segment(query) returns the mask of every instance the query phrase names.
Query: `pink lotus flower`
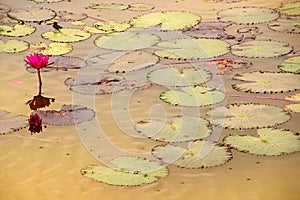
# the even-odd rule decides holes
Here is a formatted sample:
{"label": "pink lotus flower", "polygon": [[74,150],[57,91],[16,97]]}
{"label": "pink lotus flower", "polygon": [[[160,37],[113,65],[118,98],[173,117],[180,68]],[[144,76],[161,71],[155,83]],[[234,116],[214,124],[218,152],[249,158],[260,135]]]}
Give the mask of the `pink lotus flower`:
{"label": "pink lotus flower", "polygon": [[36,69],[40,69],[49,65],[54,64],[52,63],[48,63],[48,61],[50,57],[49,55],[44,55],[41,53],[39,54],[36,53],[32,54],[28,55],[30,56],[26,56],[25,62],[31,66]]}

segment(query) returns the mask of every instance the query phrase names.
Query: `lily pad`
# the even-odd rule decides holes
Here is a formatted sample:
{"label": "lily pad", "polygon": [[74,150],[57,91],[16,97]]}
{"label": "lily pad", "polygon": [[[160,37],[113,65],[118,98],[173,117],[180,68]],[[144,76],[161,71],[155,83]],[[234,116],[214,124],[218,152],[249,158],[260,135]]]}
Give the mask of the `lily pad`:
{"label": "lily pad", "polygon": [[65,0],[31,0],[29,1],[34,1],[36,3],[55,3],[60,2]]}
{"label": "lily pad", "polygon": [[116,10],[125,10],[130,6],[122,4],[110,3],[101,3],[99,4],[95,4],[91,6],[90,7],[90,8],[95,9],[101,9]]}
{"label": "lily pad", "polygon": [[267,72],[258,71],[254,72],[251,72],[242,74],[238,74],[232,78],[235,80],[240,80],[246,82],[244,83],[236,84],[232,85],[233,88],[237,90],[245,92],[258,93],[267,93],[288,92],[294,90],[300,89],[300,75],[298,74],[289,73],[275,72]]}
{"label": "lily pad", "polygon": [[154,5],[150,4],[140,3],[132,3],[131,5],[130,3],[128,10],[133,11],[148,11],[154,9]]}
{"label": "lily pad", "polygon": [[[158,146],[152,149],[152,155],[157,158],[161,160],[164,164],[172,164],[182,168],[205,168],[218,166],[226,163],[232,159],[232,155],[230,151],[226,146],[208,141],[196,141],[190,142],[187,146],[170,144]],[[201,151],[208,151],[204,148],[211,148],[209,152],[205,155],[201,155]],[[209,146],[213,146],[212,148]]]}
{"label": "lily pad", "polygon": [[44,124],[57,125],[63,126],[77,124],[81,123],[85,121],[89,121],[95,117],[95,112],[91,109],[78,105],[63,105],[59,111],[54,110],[38,111],[34,111],[33,114],[38,114],[42,119]]}
{"label": "lily pad", "polygon": [[140,34],[136,32],[124,32],[120,33],[114,33],[98,37],[95,41],[96,46],[101,47],[99,48],[118,50],[136,50],[150,47],[156,44],[160,41],[159,37],[155,35],[146,33],[142,33]]}
{"label": "lily pad", "polygon": [[[247,68],[252,66],[252,63],[248,61],[237,59],[216,59],[218,60],[209,61],[205,62],[204,65],[208,70],[214,74],[219,74],[221,75],[228,74],[232,73],[234,69]],[[215,67],[219,68],[216,71]]]}
{"label": "lily pad", "polygon": [[113,20],[111,20],[107,22],[95,22],[93,27],[87,26],[84,27],[84,30],[91,33],[95,33],[104,34],[124,31],[128,29],[131,25],[130,24],[125,22],[121,23],[117,22]]}
{"label": "lily pad", "polygon": [[297,2],[287,3],[282,5],[279,9],[280,13],[285,14],[291,16],[300,15],[300,3],[299,1],[295,1]]}
{"label": "lily pad", "polygon": [[212,74],[211,73],[207,71],[202,69],[188,68],[180,70],[176,68],[161,68],[150,72],[147,77],[151,82],[161,85],[169,87],[191,86],[196,85],[202,84],[208,81],[212,78]]}
{"label": "lily pad", "polygon": [[[86,61],[84,59],[76,57],[64,56],[51,56],[49,60],[49,63],[54,63],[51,65],[47,66],[40,69],[41,72],[48,72],[54,70],[68,71],[70,69],[80,69],[86,67],[87,65]],[[32,73],[36,73],[37,71],[37,70],[27,64],[26,65],[26,70]]]}
{"label": "lily pad", "polygon": [[[174,117],[171,123],[167,123],[163,121],[159,120],[152,120],[148,119],[140,121],[135,125],[134,129],[143,135],[155,140],[166,142],[184,142],[191,141],[204,138],[210,135],[212,131],[211,127],[208,121],[198,117],[184,116],[180,117]],[[162,128],[158,131],[154,131],[160,129],[158,128]]]}
{"label": "lily pad", "polygon": [[164,49],[155,51],[155,54],[162,58],[175,59],[205,59],[217,57],[225,54],[229,52],[229,49],[230,45],[226,42],[221,40],[215,39],[206,39],[200,38],[196,39],[192,39],[186,38],[188,39],[180,39],[160,42],[157,46],[160,48],[166,48]]}
{"label": "lily pad", "polygon": [[224,139],[224,142],[234,148],[240,151],[245,152],[256,155],[278,156],[281,155],[288,154],[300,151],[300,137],[291,131],[281,129],[269,128],[259,129],[257,131],[259,137],[247,136],[240,136],[236,134],[232,134],[228,136]]}
{"label": "lily pad", "polygon": [[152,66],[158,63],[159,62],[159,58],[151,53],[146,52],[142,51],[133,51],[125,54],[120,57],[119,57],[111,63],[107,69],[108,71],[116,73],[121,72],[126,72],[133,71],[141,69]]}
{"label": "lily pad", "polygon": [[8,15],[10,17],[14,19],[23,21],[28,22],[38,22],[45,21],[53,19],[56,15],[55,11],[52,10],[47,8],[39,7],[35,7],[25,10],[19,9],[21,10],[14,10],[9,12]]}
{"label": "lily pad", "polygon": [[[219,39],[223,38],[225,39],[230,37],[229,35],[224,32],[226,27],[230,26],[231,24],[232,23],[218,22],[202,22],[193,27],[189,28],[183,30],[183,34],[193,37],[198,38],[215,38]],[[230,36],[233,38],[235,38],[235,36]]]}
{"label": "lily pad", "polygon": [[87,32],[80,29],[74,28],[63,28],[58,31],[51,31],[43,33],[42,36],[43,38],[48,39],[55,42],[75,42],[82,41],[88,39],[91,35],[91,34]]}
{"label": "lily pad", "polygon": [[156,162],[136,157],[119,157],[112,161],[118,168],[114,169],[106,167],[91,165],[86,168],[81,170],[81,174],[86,177],[98,181],[108,184],[114,185],[125,186],[139,186],[139,185],[152,183],[156,181],[160,178],[168,175],[168,171],[167,167],[160,164]]}
{"label": "lily pad", "polygon": [[1,15],[10,11],[11,10],[10,6],[6,5],[0,3],[0,15]]}
{"label": "lily pad", "polygon": [[226,95],[222,92],[213,88],[197,86],[193,86],[191,87],[185,87],[169,90],[164,92],[160,94],[160,99],[165,102],[169,103],[173,105],[186,106],[206,106],[222,102],[225,98]]}
{"label": "lily pad", "polygon": [[17,131],[20,129],[24,128],[28,126],[28,117],[24,115],[17,115],[10,117],[8,117],[4,118],[5,114],[6,115],[10,113],[4,110],[0,110],[0,135],[6,134],[12,132]]}
{"label": "lily pad", "polygon": [[57,15],[60,17],[59,20],[64,22],[75,21],[82,20],[87,18],[87,14],[81,13],[82,14],[78,14],[66,11],[59,11]]}
{"label": "lily pad", "polygon": [[35,27],[26,24],[20,25],[22,24],[15,24],[14,26],[4,25],[0,25],[0,35],[6,36],[17,37],[21,37],[32,34],[35,30]]}
{"label": "lily pad", "polygon": [[232,54],[239,56],[250,58],[270,58],[285,55],[293,51],[293,47],[287,43],[279,41],[267,40],[255,40],[253,41],[245,42],[231,46],[231,50]]}
{"label": "lily pad", "polygon": [[45,55],[50,55],[54,56],[63,55],[68,53],[72,51],[73,47],[69,44],[63,43],[53,42],[48,45],[45,43],[41,42],[41,43],[31,45],[32,52],[33,51],[37,51],[42,53]]}
{"label": "lily pad", "polygon": [[294,56],[296,57],[292,57],[284,60],[284,63],[282,63],[277,67],[281,70],[286,72],[299,73],[300,73],[300,56]]}
{"label": "lily pad", "polygon": [[291,117],[289,113],[278,107],[263,104],[247,103],[245,104],[232,104],[225,107],[223,106],[217,107],[208,112],[208,118],[212,124],[232,129],[243,129],[264,128],[271,127],[276,125],[281,124],[289,120]]}
{"label": "lily pad", "polygon": [[[275,31],[287,33],[292,33],[299,34],[300,32],[300,18],[294,18],[288,17],[290,18],[281,18],[272,23],[269,23],[267,27]],[[300,7],[299,8],[300,10]]]}
{"label": "lily pad", "polygon": [[275,9],[260,7],[252,7],[247,6],[243,7],[235,7],[222,10],[217,13],[218,17],[219,20],[223,22],[232,22],[240,24],[253,24],[269,22],[278,18],[279,18],[279,13],[274,10]]}
{"label": "lily pad", "polygon": [[201,18],[201,17],[193,13],[180,11],[164,11],[162,12],[156,12],[145,14],[136,18],[132,19],[130,23],[135,27],[142,28],[147,28],[159,25],[161,26],[161,30],[179,30],[185,28],[191,27],[195,25],[200,22]]}
{"label": "lily pad", "polygon": [[295,104],[291,104],[285,105],[285,108],[292,111],[292,112],[299,113],[300,113],[300,93],[296,93],[296,94],[289,96],[288,96],[283,99],[297,102],[299,102]]}
{"label": "lily pad", "polygon": [[27,50],[29,47],[29,43],[25,42],[27,41],[19,40],[9,40],[6,42],[5,42],[1,40],[0,41],[0,52],[11,53],[17,53]]}

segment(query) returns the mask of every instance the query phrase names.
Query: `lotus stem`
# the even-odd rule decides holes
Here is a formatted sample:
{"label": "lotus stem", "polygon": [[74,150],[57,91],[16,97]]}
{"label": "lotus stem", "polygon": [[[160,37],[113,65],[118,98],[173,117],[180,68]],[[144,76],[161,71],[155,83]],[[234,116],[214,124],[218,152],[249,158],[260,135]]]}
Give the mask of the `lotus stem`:
{"label": "lotus stem", "polygon": [[41,95],[42,91],[42,83],[41,76],[40,69],[37,69],[39,82],[39,95]]}

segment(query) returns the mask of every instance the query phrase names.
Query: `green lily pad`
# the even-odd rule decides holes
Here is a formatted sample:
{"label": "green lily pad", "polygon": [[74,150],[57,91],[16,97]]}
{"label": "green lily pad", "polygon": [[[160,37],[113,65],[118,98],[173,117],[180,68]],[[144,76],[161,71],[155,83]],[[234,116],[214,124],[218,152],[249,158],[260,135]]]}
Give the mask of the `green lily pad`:
{"label": "green lily pad", "polygon": [[253,24],[269,22],[278,18],[279,18],[279,13],[274,10],[270,8],[258,7],[252,7],[247,6],[243,7],[235,7],[222,10],[217,13],[218,17],[219,20],[223,22],[234,22],[240,24]]}
{"label": "green lily pad", "polygon": [[6,134],[12,132],[17,131],[20,129],[24,128],[28,126],[28,117],[24,115],[16,115],[11,117],[3,118],[5,115],[9,114],[9,112],[2,110],[0,110],[0,135]]}
{"label": "green lily pad", "polygon": [[300,151],[300,137],[291,131],[281,129],[269,128],[264,129],[258,129],[257,132],[260,137],[246,136],[240,136],[236,134],[232,134],[228,136],[224,139],[224,142],[234,148],[240,151],[245,152],[256,155],[278,156],[281,155],[288,154]]}
{"label": "green lily pad", "polygon": [[194,39],[187,38],[183,39],[179,39],[167,41],[160,42],[157,46],[161,48],[166,48],[164,49],[155,51],[155,54],[162,58],[175,59],[205,59],[217,57],[225,54],[229,52],[229,49],[230,45],[226,42],[221,40],[215,39],[210,39],[202,38]]}
{"label": "green lily pad", "polygon": [[290,18],[283,18],[279,19],[272,23],[268,24],[268,28],[269,28],[275,31],[287,33],[292,33],[299,34],[300,32],[300,18],[294,18],[288,17]]}
{"label": "green lily pad", "polygon": [[280,13],[285,14],[291,16],[300,15],[300,3],[298,0],[297,2],[287,3],[282,5],[279,9]]}
{"label": "green lily pad", "polygon": [[195,25],[200,22],[201,18],[201,17],[195,14],[189,12],[177,11],[166,11],[162,12],[155,12],[146,14],[133,19],[132,19],[130,23],[135,27],[143,28],[147,28],[152,27],[157,25],[161,25],[161,29],[164,30],[179,30],[185,28],[191,27]]}
{"label": "green lily pad", "polygon": [[27,50],[29,47],[29,43],[25,42],[27,41],[19,40],[9,40],[6,42],[5,42],[1,40],[0,41],[0,52],[11,53],[17,53]]}
{"label": "green lily pad", "polygon": [[149,73],[147,77],[152,82],[161,85],[169,87],[186,86],[198,85],[204,83],[208,81],[212,78],[212,74],[206,70],[200,69],[189,68],[183,69],[180,71],[176,68],[160,68]]}
{"label": "green lily pad", "polygon": [[37,3],[55,3],[60,2],[65,0],[29,0],[34,2]]}
{"label": "green lily pad", "polygon": [[289,113],[278,107],[262,104],[247,103],[245,104],[232,104],[225,107],[223,106],[218,107],[214,108],[208,112],[208,118],[212,124],[232,129],[243,129],[262,128],[271,127],[276,125],[281,124],[289,120],[291,117]]}
{"label": "green lily pad", "polygon": [[133,71],[141,69],[152,66],[158,63],[159,62],[159,58],[151,53],[140,51],[131,51],[119,57],[115,60],[108,66],[107,70],[114,73],[122,72],[126,72]]}
{"label": "green lily pad", "polygon": [[284,63],[282,63],[277,67],[281,70],[286,72],[299,73],[300,73],[300,56],[297,56],[289,58],[285,60],[284,59]]}
{"label": "green lily pad", "polygon": [[68,53],[72,51],[73,48],[72,45],[65,43],[53,42],[48,45],[44,43],[33,44],[31,47],[31,48],[33,51],[37,51],[43,53],[45,55],[63,55]]}
{"label": "green lily pad", "polygon": [[132,3],[131,5],[130,3],[128,10],[133,11],[148,11],[154,9],[154,6],[152,4],[138,3]]}
{"label": "green lily pad", "polygon": [[226,95],[222,92],[218,90],[212,88],[206,87],[197,86],[193,86],[191,87],[185,87],[169,90],[164,92],[160,94],[160,99],[165,102],[169,103],[173,105],[186,106],[206,106],[222,102],[225,98]]}
{"label": "green lily pad", "polygon": [[6,25],[2,24],[4,25],[0,25],[0,35],[7,36],[16,37],[20,37],[32,34],[35,30],[35,27],[26,24],[20,25],[22,24],[15,24],[14,26],[10,26]]}
{"label": "green lily pad", "polygon": [[98,37],[95,41],[96,46],[101,47],[99,48],[118,50],[136,50],[150,47],[156,44],[161,40],[158,36],[152,34],[144,33],[140,34],[136,32],[123,32],[121,33],[114,33]]}
{"label": "green lily pad", "polygon": [[[230,151],[226,146],[208,141],[193,141],[195,142],[190,142],[187,146],[170,144],[158,146],[152,149],[152,155],[160,160],[164,163],[168,164],[172,164],[182,168],[204,168],[213,167],[224,164],[232,159],[232,155]],[[201,151],[208,151],[204,148],[210,148],[208,153],[205,156],[201,155]]]}
{"label": "green lily pad", "polygon": [[299,113],[300,113],[300,93],[296,93],[296,94],[289,96],[288,96],[283,99],[297,102],[299,102],[295,104],[291,104],[285,105],[285,108],[292,111],[292,112]]}
{"label": "green lily pad", "polygon": [[106,167],[91,165],[86,168],[81,170],[81,174],[86,177],[98,181],[108,184],[114,185],[125,186],[135,186],[152,183],[156,181],[160,178],[168,175],[168,171],[167,167],[162,165],[159,163],[152,161],[135,157],[121,157],[113,160],[112,163],[118,167],[114,169]]}
{"label": "green lily pad", "polygon": [[102,9],[117,10],[125,10],[130,6],[122,4],[110,3],[101,3],[99,4],[95,4],[91,6],[90,7],[90,8],[95,9]]}
{"label": "green lily pad", "polygon": [[255,40],[253,41],[245,42],[231,46],[231,50],[232,54],[239,56],[250,58],[267,58],[276,57],[280,56],[285,55],[293,51],[293,47],[287,43],[279,41],[267,40]]}
{"label": "green lily pad", "polygon": [[143,135],[155,140],[166,142],[184,142],[191,141],[204,138],[210,135],[212,131],[211,127],[208,121],[198,117],[186,116],[180,117],[174,117],[171,123],[167,123],[163,121],[159,120],[151,120],[149,119],[143,120],[137,123],[134,128],[137,131]]}
{"label": "green lily pad", "polygon": [[36,22],[45,21],[53,19],[56,15],[55,11],[52,10],[47,8],[39,7],[35,7],[25,10],[14,10],[9,12],[8,15],[10,17],[14,19],[23,21],[28,22]]}
{"label": "green lily pad", "polygon": [[84,30],[91,33],[107,34],[108,33],[121,32],[127,30],[131,26],[130,24],[126,22],[120,23],[113,20],[111,20],[107,22],[95,22],[93,27],[87,26],[84,27]]}
{"label": "green lily pad", "polygon": [[55,42],[75,42],[82,41],[88,39],[91,35],[91,34],[87,32],[80,29],[72,28],[63,28],[59,30],[61,31],[51,31],[43,33],[42,36],[43,38],[48,39]]}
{"label": "green lily pad", "polygon": [[244,81],[244,83],[236,84],[232,85],[233,88],[239,91],[255,93],[267,93],[288,92],[294,90],[300,89],[300,75],[298,74],[289,73],[275,72],[266,72],[258,71],[254,72],[251,72],[242,74],[238,74],[232,78],[236,80]]}

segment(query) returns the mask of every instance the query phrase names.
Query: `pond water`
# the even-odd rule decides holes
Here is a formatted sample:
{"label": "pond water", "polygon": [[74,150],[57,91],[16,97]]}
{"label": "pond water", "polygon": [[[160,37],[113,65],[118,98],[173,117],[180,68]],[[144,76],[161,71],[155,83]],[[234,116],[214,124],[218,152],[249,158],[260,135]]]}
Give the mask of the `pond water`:
{"label": "pond water", "polygon": [[[196,169],[179,168],[172,164],[168,165],[168,175],[155,182],[138,186],[115,186],[96,181],[83,176],[80,171],[90,165],[111,166],[111,159],[121,156],[139,156],[154,159],[151,155],[152,148],[165,143],[143,137],[133,129],[134,124],[142,120],[153,118],[165,119],[170,122],[173,116],[178,116],[186,113],[205,118],[209,110],[216,105],[198,108],[177,106],[164,102],[159,98],[161,93],[167,91],[166,87],[156,84],[142,90],[133,90],[127,89],[111,94],[89,95],[72,92],[63,82],[68,78],[83,74],[98,76],[100,72],[91,66],[87,66],[91,68],[60,70],[54,70],[50,72],[42,72],[43,88],[43,96],[56,98],[48,107],[39,110],[59,110],[63,104],[73,104],[85,106],[95,111],[95,119],[76,125],[62,126],[48,125],[39,133],[30,134],[28,127],[0,136],[0,200],[27,199],[45,200],[62,199],[86,200],[99,199],[180,199],[185,200],[208,199],[231,199],[256,200],[261,199],[286,200],[299,199],[300,173],[299,167],[300,161],[299,152],[278,156],[259,156],[231,149],[233,158],[220,166]],[[163,1],[157,0],[151,2],[144,0],[120,1],[125,5],[136,3],[150,4],[154,6],[153,10],[143,11],[103,9],[86,8],[99,2],[91,0],[82,1],[76,0],[37,4],[32,1],[20,0],[15,1],[1,0],[1,4],[7,5],[14,9],[32,9],[35,5],[58,11],[69,11],[77,14],[86,13],[91,17],[82,20],[88,25],[100,20],[123,22],[129,21],[133,18],[150,12],[161,11],[189,11],[202,17],[201,22],[217,22],[217,12],[228,8],[246,6],[254,6],[277,9],[282,3],[294,2],[285,0],[264,1],[256,0],[244,0],[237,2],[194,0]],[[24,58],[31,53],[30,49],[17,53],[0,53],[1,64],[0,69],[0,110],[10,111],[9,117],[21,114],[29,117],[32,111],[25,103],[38,93],[38,82],[36,73],[29,73],[25,68]],[[213,79],[206,83],[209,87],[216,87],[230,95],[215,106],[238,103],[252,103],[265,104],[282,108],[290,102],[279,100],[299,92],[299,87],[276,93],[248,93],[234,89],[231,85],[241,83],[232,79],[237,74],[258,71],[279,72],[278,65],[293,56],[291,53],[267,58],[240,58],[228,52],[219,58],[238,58],[253,64],[249,67],[233,69],[231,73],[220,75],[213,74]],[[267,27],[268,22],[246,25],[233,24],[225,29],[225,34],[237,36],[236,29],[252,27],[257,40],[273,40],[285,42],[292,46],[295,54],[300,50],[299,33],[276,32]],[[126,51],[107,50],[95,47],[94,40],[101,35],[94,32],[87,40],[71,43],[73,50],[65,55],[89,60],[95,55],[103,54],[104,57],[97,58],[104,68],[116,58],[124,55]],[[12,37],[0,36],[1,40],[16,39],[24,40],[32,44],[43,42],[49,45],[49,40],[42,38],[41,34],[47,31],[53,31],[52,25],[46,24],[29,23],[37,28],[34,33],[23,37]],[[213,125],[213,133],[212,140],[220,142],[230,134],[250,135],[257,136],[256,127],[244,130],[226,128]],[[291,118],[285,122],[278,124],[271,121],[270,127],[300,132],[299,113],[288,111]],[[159,31],[157,27],[148,29],[136,28],[129,29],[137,32],[158,34],[161,40],[167,40],[175,38],[187,38],[179,31]],[[158,65],[135,71],[129,75],[133,80],[146,81],[146,73],[167,65]],[[74,25],[69,22],[58,22],[63,27],[83,28],[83,26]],[[152,54],[154,50],[164,49],[160,47],[149,47],[142,50]],[[161,57],[159,64],[178,61]],[[226,39],[231,46],[238,43],[236,39]],[[107,0],[100,3],[121,3],[116,1]],[[300,82],[298,75],[295,82]],[[274,52],[282,50],[275,48]],[[178,67],[186,65],[181,63]],[[144,39],[137,42],[143,43]],[[255,26],[259,31],[255,32]]]}

